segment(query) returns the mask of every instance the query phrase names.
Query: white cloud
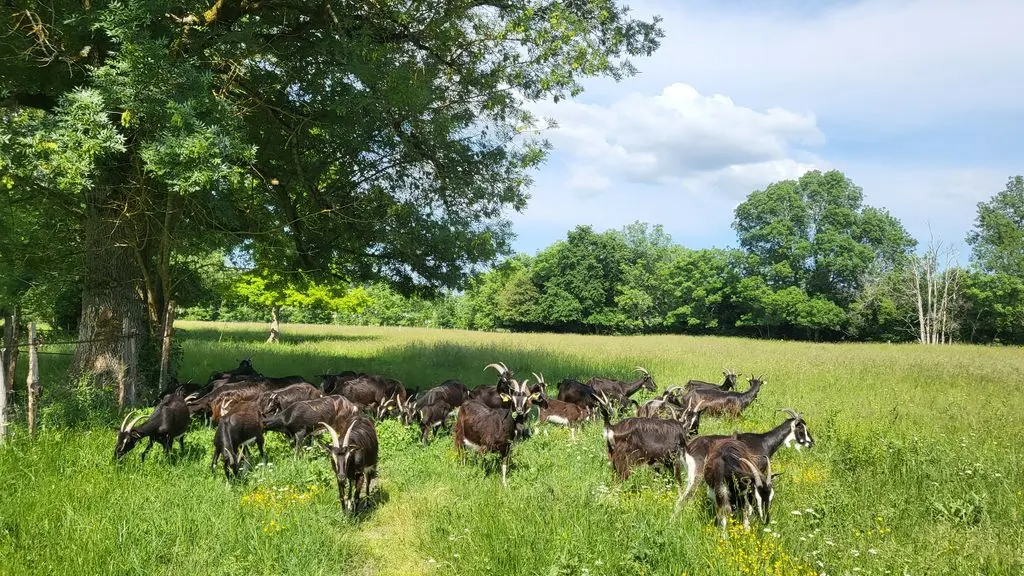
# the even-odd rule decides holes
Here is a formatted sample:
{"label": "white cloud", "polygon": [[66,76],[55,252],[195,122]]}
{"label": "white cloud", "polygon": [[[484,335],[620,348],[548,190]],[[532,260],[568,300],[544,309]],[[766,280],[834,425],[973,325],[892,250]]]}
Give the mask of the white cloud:
{"label": "white cloud", "polygon": [[813,109],[823,118],[884,122],[878,130],[925,123],[950,115],[973,112],[1024,111],[1024,76],[1019,73],[1024,57],[1024,37],[1019,28],[1024,16],[1024,2],[1015,0],[866,0],[806,10],[805,5],[782,9],[777,2],[745,3],[730,11],[717,2],[701,5],[643,0],[630,1],[636,15],[662,14],[667,37],[653,57],[635,60],[641,74],[620,84],[597,80],[588,89],[590,96],[621,94],[625,89],[651,92],[673,82],[685,82],[705,91],[722,92],[756,107],[783,105],[790,109]]}
{"label": "white cloud", "polygon": [[762,112],[738,105],[727,96],[719,95],[704,96],[691,86],[676,83],[666,87],[655,97],[633,93],[607,106],[570,101],[557,104],[543,103],[534,107],[537,114],[555,119],[559,127],[544,133],[559,151],[572,157],[575,162],[568,185],[576,188],[607,189],[613,178],[648,184],[656,183],[686,187],[710,181],[729,188],[727,180],[735,180],[744,184],[765,183],[763,176],[791,177],[805,171],[810,165],[796,162],[793,158],[798,145],[820,145],[825,137],[817,127],[814,114],[793,112],[777,107]]}

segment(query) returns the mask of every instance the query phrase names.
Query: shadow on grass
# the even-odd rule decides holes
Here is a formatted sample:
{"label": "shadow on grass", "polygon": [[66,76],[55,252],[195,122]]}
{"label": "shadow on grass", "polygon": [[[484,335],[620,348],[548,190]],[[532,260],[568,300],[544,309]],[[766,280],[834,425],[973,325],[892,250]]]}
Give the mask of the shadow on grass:
{"label": "shadow on grass", "polygon": [[[252,328],[240,326],[231,326],[225,329],[209,327],[179,327],[174,331],[184,340],[188,340],[218,343],[262,344],[266,342],[268,331],[264,328]],[[353,342],[378,340],[382,336],[374,335],[368,335],[299,333],[283,331],[280,336],[280,342],[284,344],[297,344],[313,342]]]}

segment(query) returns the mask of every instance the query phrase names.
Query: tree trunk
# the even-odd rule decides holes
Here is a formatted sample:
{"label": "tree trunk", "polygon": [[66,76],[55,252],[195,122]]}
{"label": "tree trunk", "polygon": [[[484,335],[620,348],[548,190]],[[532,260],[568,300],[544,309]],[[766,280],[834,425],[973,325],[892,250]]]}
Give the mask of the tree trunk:
{"label": "tree trunk", "polygon": [[[81,321],[79,328],[79,341],[69,372],[73,380],[85,375],[95,377],[97,386],[116,385],[129,368],[138,368],[140,354],[150,340],[146,309],[141,292],[141,274],[134,256],[130,234],[130,223],[120,219],[131,219],[104,192],[91,192],[88,196],[87,216],[83,223],[84,271]],[[133,334],[135,338],[134,350],[125,350],[123,340],[125,334]]]}
{"label": "tree trunk", "polygon": [[280,307],[274,305],[271,309],[272,320],[270,326],[270,332],[266,343],[276,343],[279,341],[280,329],[280,323],[279,319]]}
{"label": "tree trunk", "polygon": [[15,385],[16,375],[17,360],[19,352],[17,347],[18,331],[20,316],[16,306],[5,317],[4,323],[2,360],[6,371],[4,375],[7,387],[0,389],[5,395],[12,396]]}
{"label": "tree trunk", "polygon": [[158,390],[164,391],[171,377],[170,370],[173,333],[174,312],[175,304],[173,300],[168,303],[163,325],[163,333],[161,349],[160,373]]}

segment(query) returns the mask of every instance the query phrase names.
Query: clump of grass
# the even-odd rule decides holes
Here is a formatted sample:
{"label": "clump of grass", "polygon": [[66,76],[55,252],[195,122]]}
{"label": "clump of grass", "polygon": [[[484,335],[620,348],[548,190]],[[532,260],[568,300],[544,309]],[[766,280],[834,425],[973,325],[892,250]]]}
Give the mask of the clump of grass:
{"label": "clump of grass", "polygon": [[773,342],[673,336],[623,337],[493,334],[452,331],[359,327],[285,326],[283,345],[265,346],[265,326],[181,322],[184,356],[180,377],[199,380],[255,351],[254,366],[266,375],[315,374],[348,369],[389,374],[419,389],[456,377],[471,387],[495,382],[483,365],[502,360],[518,373],[543,372],[549,382],[601,374],[629,380],[636,364],[650,369],[660,389],[694,378],[716,380],[723,365],[769,378],[758,399],[740,419],[705,418],[702,432],[761,431],[781,422],[780,407],[802,411],[818,444],[812,451],[781,450],[773,460],[773,471],[781,471],[770,525],[720,538],[702,487],[674,519],[671,514],[677,491],[668,474],[641,468],[626,482],[614,481],[597,424],[585,426],[574,443],[565,429],[547,428],[514,447],[508,489],[482,463],[458,464],[449,434],[421,447],[416,430],[391,421],[379,423],[380,465],[373,506],[353,519],[339,513],[335,480],[322,450],[315,446],[296,457],[277,434],[268,436],[270,467],[254,466],[236,483],[208,470],[212,432],[197,425],[186,438],[186,452],[167,461],[158,449],[140,466],[137,448],[120,466],[112,463],[114,428],[88,423],[83,432],[48,426],[34,443],[19,437],[0,450],[0,573],[309,574],[741,574],[1024,574],[1023,467],[1018,442],[1022,394],[1005,377],[1024,370],[1024,355],[1011,348]]}

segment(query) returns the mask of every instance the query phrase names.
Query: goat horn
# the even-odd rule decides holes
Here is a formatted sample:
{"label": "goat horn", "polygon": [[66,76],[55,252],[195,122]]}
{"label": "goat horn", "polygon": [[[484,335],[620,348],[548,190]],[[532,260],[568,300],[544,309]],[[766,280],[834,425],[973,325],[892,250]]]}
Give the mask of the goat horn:
{"label": "goat horn", "polygon": [[509,371],[509,370],[506,365],[502,362],[499,362],[499,363],[506,372]]}
{"label": "goat horn", "polygon": [[789,408],[784,408],[777,411],[787,414],[790,417],[794,419],[801,419],[801,416],[795,411]]}
{"label": "goat horn", "polygon": [[357,418],[353,418],[347,430],[342,443],[341,447],[348,447],[350,438],[351,432],[354,426],[357,421]]}
{"label": "goat horn", "polygon": [[339,441],[339,437],[337,431],[333,427],[326,423],[321,421],[317,423],[324,427],[331,437],[332,439],[332,446],[340,447]]}
{"label": "goat horn", "polygon": [[129,420],[136,411],[134,410],[130,412],[129,412],[124,419],[119,429],[119,431],[125,431],[125,426]]}
{"label": "goat horn", "polygon": [[485,366],[484,370],[490,368],[494,368],[500,375],[504,375],[507,371],[507,368],[505,368],[499,363],[493,363]]}
{"label": "goat horn", "polygon": [[133,420],[128,424],[124,431],[130,431],[139,421],[147,416],[146,414],[141,414]]}
{"label": "goat horn", "polygon": [[536,373],[532,373],[533,375],[542,386],[544,384],[544,380],[543,375],[539,375]]}

